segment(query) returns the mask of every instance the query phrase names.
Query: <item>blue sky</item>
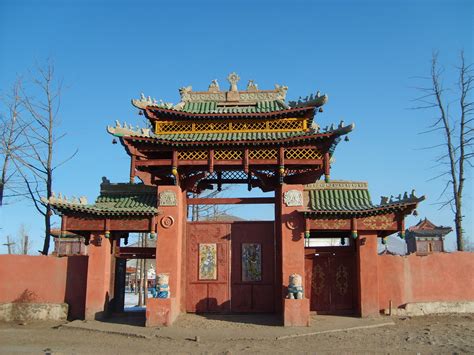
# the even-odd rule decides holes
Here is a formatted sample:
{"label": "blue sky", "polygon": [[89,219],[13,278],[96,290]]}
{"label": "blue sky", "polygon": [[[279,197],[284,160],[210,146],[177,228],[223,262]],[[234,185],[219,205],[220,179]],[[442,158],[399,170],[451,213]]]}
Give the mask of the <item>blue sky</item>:
{"label": "blue sky", "polygon": [[[378,203],[380,195],[395,195],[414,188],[429,199],[418,208],[420,217],[427,217],[438,224],[453,225],[449,209],[439,211],[435,204],[444,184],[442,180],[428,181],[437,172],[433,162],[436,152],[421,149],[440,141],[439,135],[419,135],[430,123],[435,112],[410,110],[418,93],[412,87],[423,84],[416,76],[428,75],[432,50],[440,51],[440,60],[446,67],[446,85],[455,83],[455,65],[459,50],[464,49],[468,60],[472,62],[474,10],[471,1],[243,1],[229,3],[215,1],[141,2],[123,1],[6,1],[0,2],[0,91],[7,91],[17,75],[24,74],[38,62],[53,58],[58,73],[65,81],[61,112],[62,124],[60,130],[68,133],[57,150],[57,162],[78,148],[79,154],[56,173],[53,190],[69,195],[87,195],[90,201],[97,196],[101,177],[106,176],[113,182],[128,181],[129,159],[120,145],[113,145],[104,127],[117,119],[138,124],[141,118],[129,101],[141,93],[177,103],[179,86],[191,85],[196,89],[206,89],[211,80],[217,78],[224,87],[227,74],[235,70],[241,77],[241,87],[249,79],[255,79],[260,88],[272,88],[275,83],[289,86],[287,98],[294,99],[319,90],[329,95],[329,101],[317,122],[322,126],[342,120],[357,124],[349,142],[341,142],[336,151],[331,178],[368,181],[373,200]],[[7,234],[15,235],[20,223],[26,223],[35,242],[34,251],[41,246],[41,218],[27,201],[2,207],[0,241]],[[271,206],[236,210],[235,214],[254,219],[270,219],[273,212]],[[468,180],[465,200],[466,230],[472,236],[472,180]],[[453,246],[454,233],[450,234],[447,246]],[[409,217],[406,225],[414,224],[418,219]],[[242,196],[246,195],[245,188],[233,193]]]}

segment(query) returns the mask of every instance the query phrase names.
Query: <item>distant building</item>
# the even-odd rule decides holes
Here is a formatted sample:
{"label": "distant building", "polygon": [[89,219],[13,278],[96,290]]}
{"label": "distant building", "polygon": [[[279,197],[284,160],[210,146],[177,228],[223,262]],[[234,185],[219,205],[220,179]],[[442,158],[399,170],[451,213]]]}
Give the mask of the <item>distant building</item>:
{"label": "distant building", "polygon": [[410,227],[406,230],[406,241],[408,254],[414,253],[425,254],[436,252],[444,252],[444,240],[446,235],[452,231],[452,227],[437,226],[426,218],[424,220],[420,220],[420,222],[414,226]]}

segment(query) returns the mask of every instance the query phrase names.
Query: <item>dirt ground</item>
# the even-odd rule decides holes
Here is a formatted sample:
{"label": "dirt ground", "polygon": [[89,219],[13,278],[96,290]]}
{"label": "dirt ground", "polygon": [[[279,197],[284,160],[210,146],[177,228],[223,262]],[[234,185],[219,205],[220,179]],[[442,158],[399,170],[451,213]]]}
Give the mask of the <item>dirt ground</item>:
{"label": "dirt ground", "polygon": [[[351,317],[325,318],[312,319],[319,322],[316,327],[299,329],[276,327],[271,318],[256,324],[247,318],[205,317],[193,315],[185,315],[171,328],[145,328],[130,324],[126,325],[120,320],[111,323],[74,321],[69,323],[60,322],[0,323],[0,353],[5,354],[24,353],[39,354],[43,353],[58,354],[129,354],[162,353],[184,354],[191,353],[222,354],[253,353],[379,353],[387,354],[410,353],[474,353],[474,315],[453,315],[395,318],[384,317],[373,320],[360,320]],[[320,329],[318,334],[307,335],[314,329]]]}

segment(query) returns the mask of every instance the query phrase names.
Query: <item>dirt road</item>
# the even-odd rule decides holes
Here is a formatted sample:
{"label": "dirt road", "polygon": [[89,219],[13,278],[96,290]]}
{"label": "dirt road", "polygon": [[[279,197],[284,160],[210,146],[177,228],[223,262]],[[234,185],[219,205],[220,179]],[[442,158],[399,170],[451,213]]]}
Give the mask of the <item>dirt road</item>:
{"label": "dirt road", "polygon": [[[60,354],[123,354],[170,353],[179,354],[192,353],[231,354],[247,352],[252,353],[373,353],[393,354],[404,353],[474,353],[474,315],[450,315],[448,316],[431,316],[408,318],[383,318],[395,324],[381,323],[376,328],[354,329],[352,323],[348,325],[349,330],[286,338],[276,340],[279,334],[274,325],[258,325],[219,319],[200,318],[196,316],[185,317],[168,330],[133,327],[129,325],[114,324],[114,330],[110,332],[97,321],[89,324],[94,329],[88,330],[65,326],[61,323],[34,322],[23,325],[16,323],[0,323],[0,354],[25,353],[39,354],[43,353]],[[198,326],[207,336],[190,337],[189,333]],[[240,334],[250,334],[254,335],[243,338]],[[354,323],[353,318],[347,320]]]}

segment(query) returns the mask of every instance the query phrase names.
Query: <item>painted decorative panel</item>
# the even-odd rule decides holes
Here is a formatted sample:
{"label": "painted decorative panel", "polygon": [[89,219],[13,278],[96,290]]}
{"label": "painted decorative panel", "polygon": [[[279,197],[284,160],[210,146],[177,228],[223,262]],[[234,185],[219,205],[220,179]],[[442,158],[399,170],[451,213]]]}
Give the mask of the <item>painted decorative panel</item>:
{"label": "painted decorative panel", "polygon": [[242,243],[242,281],[247,282],[262,281],[262,266],[261,259],[262,261],[261,252],[261,244],[253,243]]}
{"label": "painted decorative panel", "polygon": [[217,280],[217,247],[216,243],[203,243],[199,245],[199,280]]}

